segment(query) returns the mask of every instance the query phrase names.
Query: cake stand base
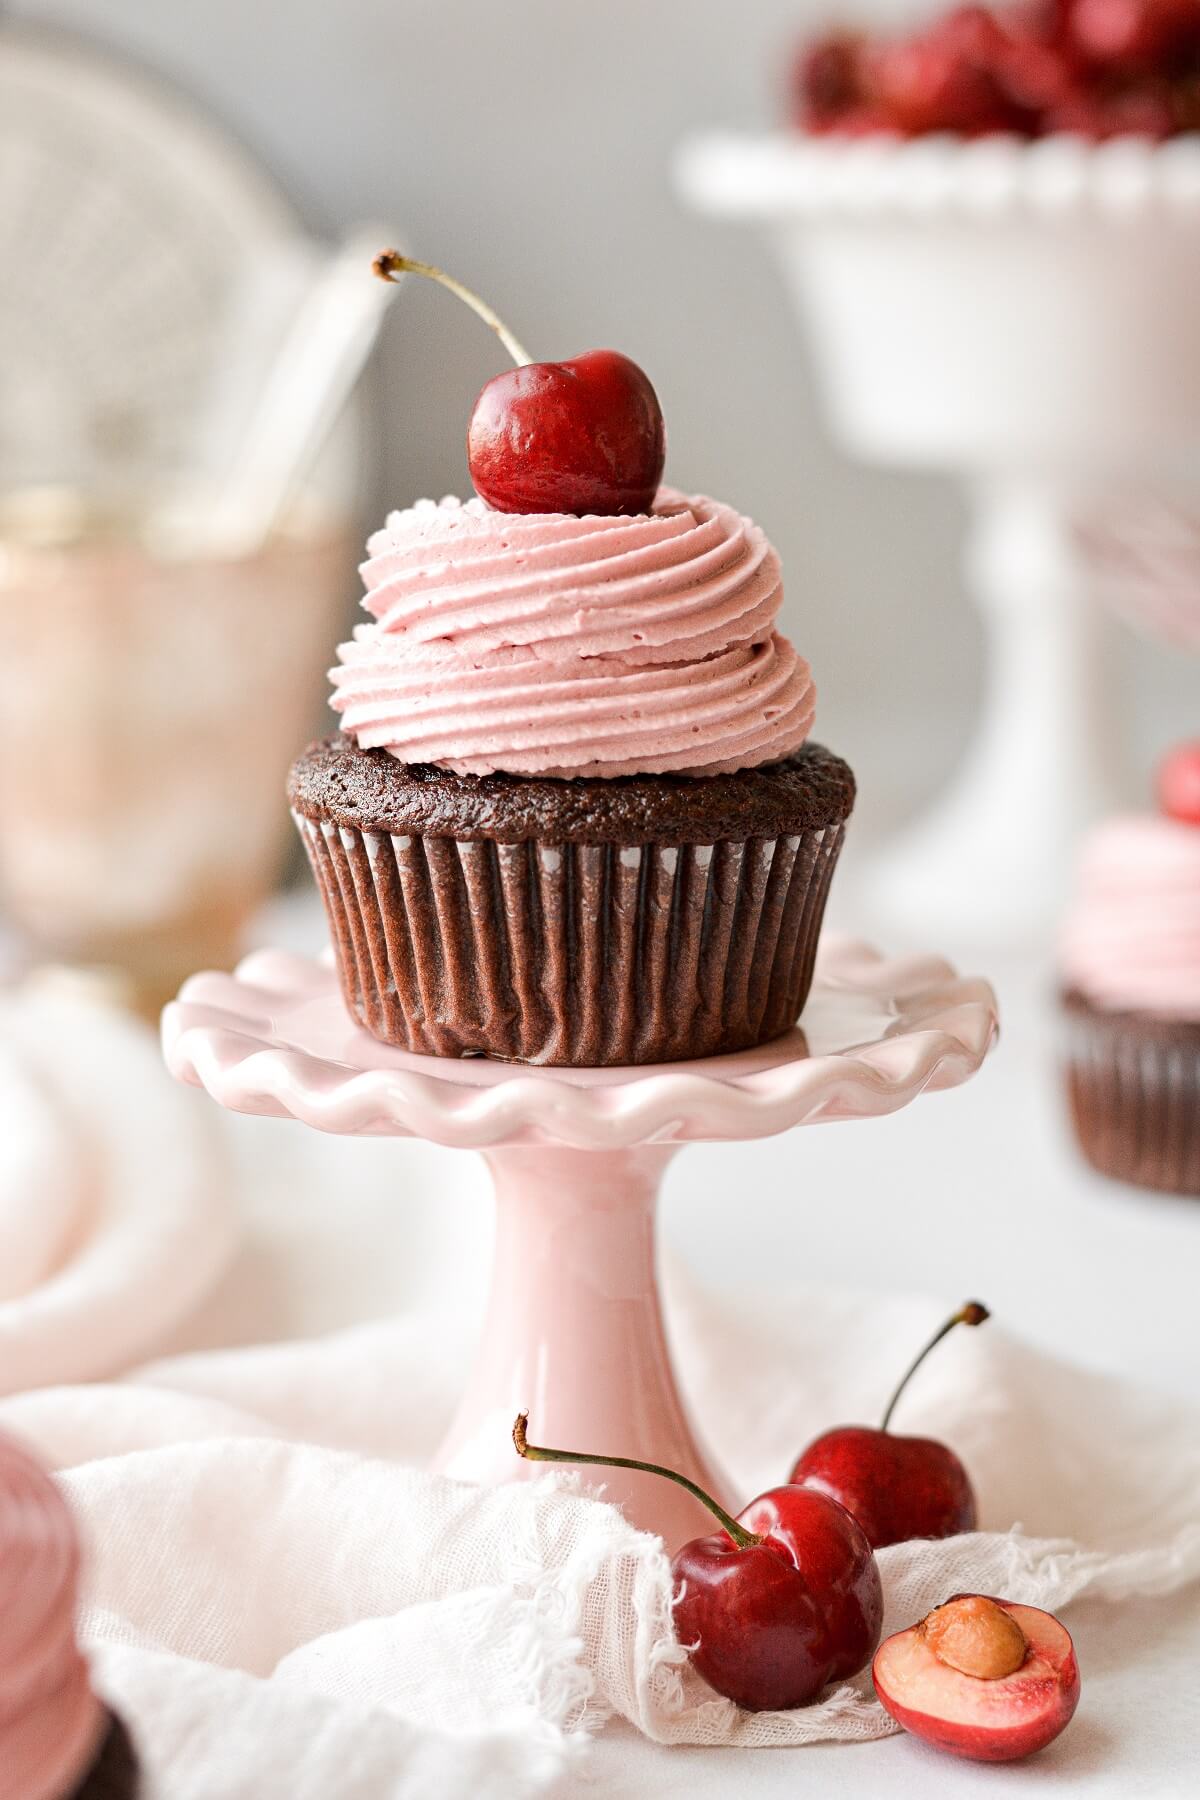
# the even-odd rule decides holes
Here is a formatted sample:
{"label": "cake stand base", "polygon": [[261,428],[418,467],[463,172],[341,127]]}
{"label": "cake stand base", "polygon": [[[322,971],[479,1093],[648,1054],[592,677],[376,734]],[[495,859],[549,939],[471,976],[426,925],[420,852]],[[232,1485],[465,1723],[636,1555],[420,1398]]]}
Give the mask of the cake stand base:
{"label": "cake stand base", "polygon": [[[412,1135],[485,1153],[497,1191],[497,1236],[492,1291],[476,1363],[435,1467],[451,1476],[483,1483],[540,1477],[545,1470],[516,1456],[510,1436],[515,1415],[528,1410],[530,1438],[562,1448],[630,1456],[674,1467],[730,1506],[736,1502],[696,1441],[671,1367],[655,1275],[653,1210],[660,1180],[677,1144],[763,1137],[799,1124],[889,1114],[928,1090],[955,1086],[978,1069],[996,1033],[995,1002],[987,983],[961,979],[939,958],[886,961],[865,945],[826,935],[803,1027],[755,1050],[689,1063],[598,1069],[557,1069],[415,1056],[376,1042],[349,1018],[330,965],[269,950],[248,958],[235,974],[192,977],[163,1018],[164,1049],[171,1071],[236,1111],[295,1118],[317,1129],[351,1135]],[[673,1484],[632,1471],[588,1471],[635,1524],[659,1534],[671,1548],[712,1525],[705,1509]]]}
{"label": "cake stand base", "polygon": [[[655,1271],[654,1214],[660,1179],[674,1151],[669,1145],[632,1150],[593,1151],[557,1148],[495,1150],[485,1153],[497,1191],[497,1234],[491,1294],[475,1365],[435,1467],[454,1478],[491,1483],[544,1472],[517,1457],[510,1431],[517,1411],[529,1411],[531,1435],[540,1442],[664,1463],[690,1477],[727,1506],[738,1503],[698,1446],[675,1382],[664,1330]],[[685,1491],[653,1476],[615,1469],[601,1474],[606,1492],[633,1519],[650,1518],[672,1546],[712,1526],[711,1516]]]}

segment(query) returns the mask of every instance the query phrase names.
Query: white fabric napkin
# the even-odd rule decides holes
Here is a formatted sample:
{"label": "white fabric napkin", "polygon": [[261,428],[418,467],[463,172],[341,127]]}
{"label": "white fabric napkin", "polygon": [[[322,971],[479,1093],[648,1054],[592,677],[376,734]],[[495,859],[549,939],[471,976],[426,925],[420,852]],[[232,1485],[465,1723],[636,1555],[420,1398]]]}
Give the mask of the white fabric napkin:
{"label": "white fabric napkin", "polygon": [[203,1097],[175,1086],[165,1074],[154,1033],[106,1004],[86,981],[63,973],[0,997],[0,1394],[38,1385],[117,1373],[151,1350],[210,1287],[228,1260],[238,1233],[238,1211],[219,1118]]}

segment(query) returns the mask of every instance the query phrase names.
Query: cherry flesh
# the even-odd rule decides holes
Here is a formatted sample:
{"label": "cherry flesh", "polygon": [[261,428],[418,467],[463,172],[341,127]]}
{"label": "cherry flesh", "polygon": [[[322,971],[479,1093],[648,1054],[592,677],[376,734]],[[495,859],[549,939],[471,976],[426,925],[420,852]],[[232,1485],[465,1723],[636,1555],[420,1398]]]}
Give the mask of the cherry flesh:
{"label": "cherry flesh", "polygon": [[914,1626],[885,1640],[874,1657],[872,1672],[876,1692],[883,1706],[905,1729],[937,1747],[972,1760],[991,1762],[1011,1761],[1032,1754],[1056,1738],[1071,1719],[1080,1697],[1080,1678],[1071,1637],[1056,1619],[1039,1609],[980,1595],[957,1595]]}
{"label": "cherry flesh", "polygon": [[816,1491],[787,1485],[767,1491],[734,1518],[686,1478],[668,1469],[630,1459],[556,1450],[528,1444],[523,1414],[513,1427],[517,1452],[533,1460],[634,1468],[678,1482],[710,1508],[723,1529],[684,1544],[673,1558],[672,1571],[678,1594],[674,1607],[675,1629],[697,1671],[716,1691],[748,1710],[784,1710],[811,1703],[831,1681],[849,1678],[865,1666],[879,1640],[884,1605],[879,1572],[865,1535],[843,1507]]}
{"label": "cherry flesh", "polygon": [[1169,817],[1181,823],[1200,826],[1200,741],[1181,745],[1168,754],[1160,765],[1158,775],[1158,795],[1162,811]]}
{"label": "cherry flesh", "polygon": [[508,513],[571,513],[581,516],[647,513],[653,506],[665,462],[665,429],[661,407],[649,378],[631,359],[614,350],[595,350],[562,362],[535,362],[486,302],[444,271],[387,249],[374,260],[374,273],[387,281],[418,273],[454,292],[497,334],[517,366],[488,381],[475,402],[467,432],[468,467],[477,492],[493,509]]}
{"label": "cherry flesh", "polygon": [[804,1450],[792,1469],[790,1480],[828,1495],[852,1513],[874,1549],[916,1538],[941,1538],[976,1529],[976,1499],[963,1463],[948,1446],[934,1439],[891,1434],[888,1427],[897,1402],[908,1381],[929,1351],[957,1324],[979,1325],[990,1315],[979,1302],[969,1302],[940,1328],[905,1374],[889,1404],[881,1427],[841,1426],[822,1434]]}

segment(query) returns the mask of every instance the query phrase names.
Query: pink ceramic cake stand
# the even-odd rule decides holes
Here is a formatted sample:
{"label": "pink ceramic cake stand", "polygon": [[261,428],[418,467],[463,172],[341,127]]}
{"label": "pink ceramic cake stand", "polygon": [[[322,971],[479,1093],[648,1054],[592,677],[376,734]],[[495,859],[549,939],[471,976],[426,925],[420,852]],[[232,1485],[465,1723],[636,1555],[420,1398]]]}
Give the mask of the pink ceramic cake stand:
{"label": "pink ceramic cake stand", "polygon": [[[171,1071],[235,1111],[296,1119],[329,1133],[413,1136],[484,1152],[499,1201],[493,1286],[476,1364],[435,1467],[457,1478],[495,1483],[540,1472],[513,1452],[509,1434],[516,1411],[528,1408],[533,1440],[654,1460],[678,1468],[724,1499],[731,1498],[699,1447],[676,1386],[664,1333],[654,1265],[653,1210],[663,1170],[683,1142],[761,1138],[797,1125],[889,1114],[926,1091],[955,1086],[978,1069],[996,1033],[995,1000],[986,982],[963,979],[936,957],[885,960],[862,943],[826,936],[802,1028],[758,1050],[690,1063],[609,1069],[546,1069],[475,1059],[435,1059],[390,1049],[356,1026],[344,1007],[331,964],[271,950],[251,955],[234,974],[205,973],[192,978],[163,1016],[164,1049]],[[632,1519],[674,1546],[712,1521],[684,1491],[653,1477],[611,1471],[604,1485]]]}

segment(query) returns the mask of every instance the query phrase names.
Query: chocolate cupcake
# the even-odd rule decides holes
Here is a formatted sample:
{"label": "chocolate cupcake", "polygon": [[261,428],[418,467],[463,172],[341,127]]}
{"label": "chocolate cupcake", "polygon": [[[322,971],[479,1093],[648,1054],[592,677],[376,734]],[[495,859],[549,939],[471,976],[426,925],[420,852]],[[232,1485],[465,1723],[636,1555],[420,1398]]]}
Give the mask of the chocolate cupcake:
{"label": "chocolate cupcake", "polygon": [[344,734],[314,745],[293,765],[288,792],[328,913],[345,997],[354,1017],[384,1042],[440,1057],[480,1054],[549,1065],[613,1065],[680,1060],[745,1048],[782,1033],[796,1021],[807,995],[828,888],[854,798],[853,774],[835,755],[806,743],[815,704],[810,668],[774,627],[782,587],[778,557],[754,524],[719,503],[663,490],[651,511],[635,516],[499,513],[480,501],[425,503],[392,516],[368,544],[365,605],[372,618],[342,650],[332,677]]}
{"label": "chocolate cupcake", "polygon": [[634,517],[496,513],[480,501],[418,504],[371,539],[364,575],[372,624],[360,628],[332,676],[345,734],[310,749],[293,768],[288,793],[326,904],[348,1006],[383,1041],[436,1055],[484,1054],[544,1064],[603,1065],[677,1060],[745,1048],[789,1029],[806,998],[825,900],[855,788],[840,759],[805,744],[815,704],[809,668],[773,627],[782,591],[778,559],[757,528],[725,506],[664,491],[652,512]]}
{"label": "chocolate cupcake", "polygon": [[71,1515],[56,1484],[29,1451],[8,1436],[0,1437],[0,1789],[24,1800],[134,1800],[139,1786],[137,1759],[126,1728],[92,1692],[87,1665],[76,1643],[75,1620],[79,1567],[78,1541]]}
{"label": "chocolate cupcake", "polygon": [[[1066,1032],[1065,1077],[1071,1117],[1082,1152],[1100,1173],[1138,1186],[1185,1195],[1200,1196],[1200,750],[1195,749],[1194,819],[1180,807],[1176,816],[1130,816],[1108,820],[1091,835],[1082,860],[1078,892],[1063,935],[1061,961]],[[1176,790],[1168,779],[1174,760],[1163,767],[1163,799]]]}

